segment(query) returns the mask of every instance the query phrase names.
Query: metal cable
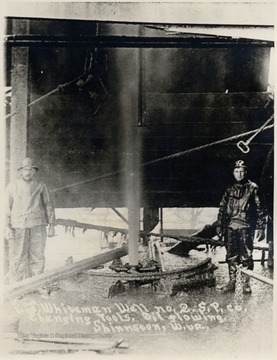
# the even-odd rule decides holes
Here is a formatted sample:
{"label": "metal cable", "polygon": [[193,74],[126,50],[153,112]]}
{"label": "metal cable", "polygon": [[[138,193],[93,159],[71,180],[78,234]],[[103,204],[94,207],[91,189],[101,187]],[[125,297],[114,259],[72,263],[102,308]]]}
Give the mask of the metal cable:
{"label": "metal cable", "polygon": [[[85,67],[88,61],[86,57],[85,62],[84,69],[84,73],[81,75],[68,82],[57,86],[56,88],[49,92],[43,95],[37,99],[27,104],[27,107],[29,107],[44,99],[60,90],[60,89],[65,88],[65,87],[70,85],[75,82],[81,78],[86,74],[86,69]],[[5,119],[8,119],[16,115],[17,113],[15,112],[13,113],[11,113],[5,116]],[[91,66],[90,64],[89,66]]]}
{"label": "metal cable", "polygon": [[271,120],[273,120],[274,116],[274,114],[272,114],[268,120],[259,128],[257,130],[248,140],[244,141],[242,140],[237,143],[237,147],[244,153],[248,153],[250,150],[249,146],[248,146],[253,139],[262,131]]}
{"label": "metal cable", "polygon": [[[142,167],[154,164],[159,162],[162,161],[173,159],[193,152],[198,151],[220,144],[241,138],[242,137],[255,133],[257,129],[253,130],[252,130],[245,133],[235,135],[228,138],[223,139],[207,144],[180,152],[176,153],[160,158],[150,161],[144,163],[139,166]],[[98,180],[110,177],[111,176],[124,172],[126,169],[116,171],[97,176],[93,178],[78,182],[60,187],[51,190],[52,194],[53,193],[66,189]],[[272,124],[267,126],[263,128],[263,131],[271,128],[275,125]]]}

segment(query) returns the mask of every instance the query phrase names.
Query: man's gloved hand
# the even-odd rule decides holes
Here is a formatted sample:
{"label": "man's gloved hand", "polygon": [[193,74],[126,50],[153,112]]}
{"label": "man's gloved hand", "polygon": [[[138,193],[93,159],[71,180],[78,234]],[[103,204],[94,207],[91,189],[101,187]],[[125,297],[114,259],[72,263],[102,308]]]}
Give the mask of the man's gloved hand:
{"label": "man's gloved hand", "polygon": [[256,236],[256,240],[259,242],[265,239],[265,231],[261,229],[259,229],[258,231],[257,229]]}
{"label": "man's gloved hand", "polygon": [[4,235],[4,236],[6,240],[10,240],[14,239],[14,233],[13,228],[12,230],[9,226],[5,226]]}
{"label": "man's gloved hand", "polygon": [[49,224],[48,233],[48,237],[54,237],[55,235],[55,229],[53,224]]}

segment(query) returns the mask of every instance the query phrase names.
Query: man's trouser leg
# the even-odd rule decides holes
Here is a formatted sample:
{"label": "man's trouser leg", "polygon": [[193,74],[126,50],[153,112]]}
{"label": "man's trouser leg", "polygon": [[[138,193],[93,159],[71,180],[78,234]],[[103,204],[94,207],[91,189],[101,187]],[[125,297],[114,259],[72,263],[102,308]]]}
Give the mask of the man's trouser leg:
{"label": "man's trouser leg", "polygon": [[29,233],[30,235],[29,229],[14,229],[14,238],[9,241],[9,283],[12,283],[20,281],[28,277],[27,270],[28,272],[28,253]]}
{"label": "man's trouser leg", "polygon": [[[252,259],[253,245],[253,240],[251,232],[249,229],[241,229],[240,231],[239,229],[240,237],[239,245],[240,247],[240,263],[242,264],[243,268],[249,270],[253,270],[254,266],[253,257]],[[250,281],[250,277],[248,275],[244,274],[243,275],[243,289],[244,293],[251,293]]]}
{"label": "man's trouser leg", "polygon": [[237,236],[236,231],[233,230],[228,228],[226,232],[225,239],[226,257],[226,261],[228,265],[229,282],[221,289],[225,292],[230,292],[235,291],[236,277],[236,267],[238,264],[238,255]]}
{"label": "man's trouser leg", "polygon": [[29,277],[41,274],[44,270],[45,262],[45,255],[44,257],[46,241],[47,236],[46,231],[46,227],[44,226],[37,226],[35,227],[30,229],[30,233],[29,256],[29,262],[28,267]]}

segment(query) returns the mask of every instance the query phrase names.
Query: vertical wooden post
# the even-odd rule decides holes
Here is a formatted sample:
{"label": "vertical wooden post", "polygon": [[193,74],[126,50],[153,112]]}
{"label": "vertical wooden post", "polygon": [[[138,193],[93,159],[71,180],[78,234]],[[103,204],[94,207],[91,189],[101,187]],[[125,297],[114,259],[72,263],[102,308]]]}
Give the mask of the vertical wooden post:
{"label": "vertical wooden post", "polygon": [[[27,136],[28,128],[27,130],[28,114],[28,99],[29,95],[28,86],[28,71],[29,49],[25,47],[14,47],[12,50],[12,76],[11,80],[12,90],[11,113],[14,114],[11,118],[10,129],[10,181],[12,181],[18,177],[17,168],[19,163],[27,154]],[[29,34],[29,21],[22,20],[13,20],[13,34]]]}
{"label": "vertical wooden post", "polygon": [[160,230],[161,238],[161,242],[163,242],[163,209],[161,206],[160,211]]}

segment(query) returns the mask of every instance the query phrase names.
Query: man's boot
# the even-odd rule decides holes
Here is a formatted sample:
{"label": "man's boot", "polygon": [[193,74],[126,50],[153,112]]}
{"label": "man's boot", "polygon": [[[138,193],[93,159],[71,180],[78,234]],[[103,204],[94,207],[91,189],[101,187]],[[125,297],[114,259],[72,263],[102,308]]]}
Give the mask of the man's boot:
{"label": "man's boot", "polygon": [[229,277],[229,281],[226,285],[221,288],[223,289],[221,289],[223,293],[233,292],[235,291],[236,279],[236,267],[229,264],[228,263]]}
{"label": "man's boot", "polygon": [[250,285],[250,278],[249,276],[244,274],[243,277],[243,293],[246,294],[251,294],[252,292]]}

